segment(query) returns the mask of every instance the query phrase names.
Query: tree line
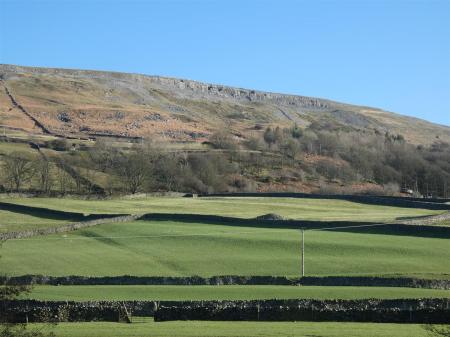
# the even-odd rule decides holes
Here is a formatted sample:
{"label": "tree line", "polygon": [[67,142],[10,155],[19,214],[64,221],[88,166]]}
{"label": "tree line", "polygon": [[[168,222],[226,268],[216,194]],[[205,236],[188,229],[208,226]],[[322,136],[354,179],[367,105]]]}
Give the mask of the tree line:
{"label": "tree line", "polygon": [[33,191],[45,194],[53,193],[106,194],[169,191],[200,193],[217,192],[254,191],[261,185],[276,180],[281,184],[289,184],[290,180],[309,181],[328,186],[367,182],[384,186],[382,193],[395,193],[401,190],[412,190],[416,195],[448,197],[450,193],[450,145],[438,140],[430,146],[415,146],[405,141],[404,136],[374,131],[345,130],[319,127],[313,123],[307,128],[301,128],[294,124],[291,128],[269,127],[259,130],[252,136],[243,141],[224,131],[213,133],[209,140],[209,148],[199,152],[168,151],[165,144],[143,141],[126,149],[120,149],[103,140],[97,140],[94,146],[74,151],[61,140],[55,141],[50,146],[59,151],[57,155],[42,152],[13,152],[1,158],[1,188],[5,191]]}
{"label": "tree line", "polygon": [[[450,144],[437,139],[431,146],[415,145],[408,143],[402,135],[374,130],[363,130],[345,129],[321,125],[313,122],[309,127],[303,129],[295,125],[290,128],[268,127],[262,133],[249,139],[245,145],[249,149],[265,152],[278,153],[288,160],[299,163],[299,170],[325,177],[329,181],[338,180],[345,183],[358,182],[372,182],[380,185],[391,186],[397,185],[399,190],[412,190],[416,195],[450,197]],[[313,165],[304,165],[304,157],[309,155],[316,156]]]}

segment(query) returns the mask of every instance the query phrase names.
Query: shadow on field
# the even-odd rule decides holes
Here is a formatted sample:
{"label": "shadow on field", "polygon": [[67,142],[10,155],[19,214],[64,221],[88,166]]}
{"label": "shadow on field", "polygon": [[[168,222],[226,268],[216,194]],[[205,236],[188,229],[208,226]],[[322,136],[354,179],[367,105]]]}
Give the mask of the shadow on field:
{"label": "shadow on field", "polygon": [[450,227],[446,227],[394,224],[382,224],[373,222],[335,221],[313,221],[291,220],[266,220],[246,219],[230,217],[207,215],[150,213],[142,216],[139,220],[162,221],[173,221],[189,223],[198,223],[242,227],[248,227],[278,229],[296,229],[334,231],[364,234],[371,234],[392,235],[450,239]]}
{"label": "shadow on field", "polygon": [[122,244],[116,240],[112,239],[113,238],[103,236],[92,231],[84,231],[79,234],[84,237],[93,239],[107,245],[112,246],[123,246],[123,244]]}
{"label": "shadow on field", "polygon": [[387,225],[368,227],[362,227],[335,229],[327,229],[327,231],[335,231],[351,233],[366,234],[391,235],[405,236],[418,237],[431,238],[450,239],[450,227],[445,227],[413,225],[391,224],[385,224]]}
{"label": "shadow on field", "polygon": [[55,220],[81,221],[98,219],[128,215],[129,214],[92,214],[86,215],[82,213],[61,211],[47,208],[36,207],[2,202],[0,202],[0,210],[3,210],[16,213],[29,215],[31,216]]}
{"label": "shadow on field", "polygon": [[236,192],[234,193],[224,193],[204,194],[200,194],[199,197],[260,197],[283,198],[327,199],[342,200],[365,204],[407,208],[417,208],[433,210],[450,210],[450,204],[446,203],[450,201],[449,199],[429,199],[405,197],[387,196],[353,195],[336,195],[314,194],[291,192]]}

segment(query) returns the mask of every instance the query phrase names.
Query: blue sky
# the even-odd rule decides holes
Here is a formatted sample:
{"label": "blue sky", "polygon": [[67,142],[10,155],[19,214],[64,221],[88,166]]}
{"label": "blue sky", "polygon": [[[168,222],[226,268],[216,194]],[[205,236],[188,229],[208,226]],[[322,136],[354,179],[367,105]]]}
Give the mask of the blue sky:
{"label": "blue sky", "polygon": [[65,1],[0,0],[0,63],[40,66],[108,70],[170,76],[263,90],[328,98],[345,102],[378,107],[450,126],[450,0],[408,0],[274,1],[121,1],[117,0]]}

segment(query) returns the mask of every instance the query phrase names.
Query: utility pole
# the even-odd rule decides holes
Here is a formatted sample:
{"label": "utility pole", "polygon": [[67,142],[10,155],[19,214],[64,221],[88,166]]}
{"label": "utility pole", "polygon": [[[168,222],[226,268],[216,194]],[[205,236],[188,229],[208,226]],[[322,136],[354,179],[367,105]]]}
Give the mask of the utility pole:
{"label": "utility pole", "polygon": [[301,277],[303,277],[305,276],[304,259],[304,250],[305,252],[304,245],[304,230],[302,227],[301,232],[302,236],[301,253]]}

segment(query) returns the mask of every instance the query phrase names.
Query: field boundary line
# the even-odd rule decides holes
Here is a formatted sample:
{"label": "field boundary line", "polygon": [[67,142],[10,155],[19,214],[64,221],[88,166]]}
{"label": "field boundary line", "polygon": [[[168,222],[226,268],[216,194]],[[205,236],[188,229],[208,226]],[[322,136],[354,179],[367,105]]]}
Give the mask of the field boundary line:
{"label": "field boundary line", "polygon": [[450,301],[446,298],[428,298],[424,299],[410,298],[400,299],[334,299],[278,299],[256,300],[215,300],[141,301],[85,301],[81,302],[71,301],[53,301],[19,300],[3,301],[0,313],[12,321],[23,322],[26,314],[32,322],[42,322],[43,313],[50,313],[51,317],[58,317],[61,307],[69,314],[63,321],[106,321],[117,322],[120,306],[125,305],[137,316],[154,317],[155,321],[191,320],[234,321],[345,321],[399,323],[433,323],[446,324],[450,323]]}
{"label": "field boundary line", "polygon": [[76,222],[54,227],[26,231],[16,232],[8,232],[0,234],[0,241],[12,240],[16,240],[28,238],[36,236],[63,233],[73,231],[79,229],[86,228],[102,224],[112,223],[133,221],[138,219],[141,215],[127,215],[125,216],[110,217],[91,220]]}
{"label": "field boundary line", "polygon": [[25,284],[59,286],[122,286],[120,285],[137,286],[155,286],[159,285],[174,286],[180,285],[190,286],[250,285],[295,286],[338,286],[343,287],[347,286],[354,287],[394,287],[450,290],[450,279],[441,279],[406,277],[396,275],[388,276],[375,276],[359,275],[337,276],[312,276],[298,277],[259,275],[252,276],[244,275],[225,275],[207,276],[203,277],[199,276],[135,276],[129,275],[107,276],[79,276],[75,275],[61,276],[27,275],[19,276],[0,276],[0,281],[6,284]]}
{"label": "field boundary line", "polygon": [[269,197],[274,198],[298,198],[321,199],[331,199],[342,200],[360,203],[386,206],[410,208],[419,208],[433,210],[450,210],[450,205],[445,203],[450,201],[450,199],[425,199],[404,197],[386,196],[351,195],[312,194],[296,192],[235,192],[231,193],[226,193],[198,194],[199,197],[258,197],[265,198]]}

